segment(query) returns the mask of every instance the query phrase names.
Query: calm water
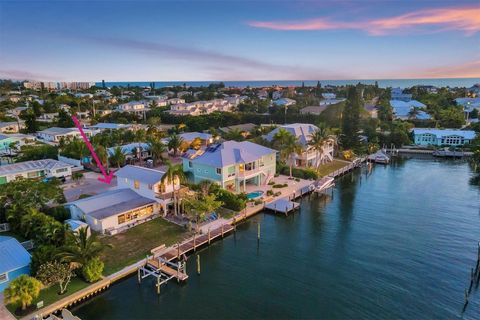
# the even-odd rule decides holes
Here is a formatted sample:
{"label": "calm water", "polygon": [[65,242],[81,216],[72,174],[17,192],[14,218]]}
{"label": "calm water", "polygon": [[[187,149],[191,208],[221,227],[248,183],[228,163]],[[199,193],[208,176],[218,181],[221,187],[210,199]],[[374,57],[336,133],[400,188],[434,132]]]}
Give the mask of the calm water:
{"label": "calm water", "polygon": [[[173,282],[163,287],[161,295],[156,295],[152,280],[145,280],[140,286],[133,277],[114,285],[111,289],[72,311],[83,320],[94,319],[247,318],[392,319],[455,319],[462,318],[463,292],[469,280],[470,269],[475,264],[477,245],[480,235],[479,189],[469,184],[470,170],[466,163],[413,159],[398,162],[388,167],[376,166],[371,174],[366,178],[365,171],[346,176],[338,181],[332,198],[304,197],[300,213],[287,217],[261,214],[238,228],[237,233],[201,251],[202,275],[196,276],[194,257],[188,260],[188,284],[180,285]],[[463,319],[480,319],[480,293],[473,292]],[[261,242],[257,245],[257,221],[261,222]]]}
{"label": "calm water", "polygon": [[[399,87],[403,88],[410,87],[417,85],[431,85],[439,87],[470,87],[477,83],[480,83],[480,78],[444,78],[440,79],[373,79],[355,80],[319,80],[323,86],[328,85],[340,86],[347,85],[353,85],[360,82],[364,84],[374,84],[377,80],[380,87]],[[223,81],[227,87],[260,87],[276,85],[285,86],[301,86],[303,81],[307,87],[317,85],[317,80],[265,80],[263,81]],[[187,84],[189,86],[199,87],[200,86],[207,86],[212,83],[220,81],[173,81],[169,82],[155,81],[156,88]],[[118,86],[128,87],[128,85],[133,86],[149,86],[151,82],[105,82],[107,87]],[[96,85],[101,87],[102,83],[97,81]]]}

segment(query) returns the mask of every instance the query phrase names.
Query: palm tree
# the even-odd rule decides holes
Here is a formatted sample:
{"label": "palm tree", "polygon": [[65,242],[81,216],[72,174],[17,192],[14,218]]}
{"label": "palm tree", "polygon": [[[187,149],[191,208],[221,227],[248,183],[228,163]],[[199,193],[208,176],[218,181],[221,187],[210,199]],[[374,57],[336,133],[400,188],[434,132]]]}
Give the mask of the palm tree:
{"label": "palm tree", "polygon": [[167,184],[171,183],[173,186],[173,197],[174,211],[176,215],[178,211],[178,206],[180,205],[181,199],[177,199],[177,191],[174,184],[178,183],[180,184],[187,181],[187,178],[183,170],[182,164],[173,164],[169,161],[166,162],[167,169],[161,180],[162,183]]}
{"label": "palm tree", "polygon": [[125,164],[125,156],[123,153],[121,148],[119,147],[117,147],[113,149],[113,154],[110,155],[109,159],[111,164],[118,167],[119,168]]}
{"label": "palm tree", "polygon": [[180,136],[176,134],[172,134],[168,143],[168,148],[173,150],[173,156],[176,157],[179,149],[184,141],[184,139]]}
{"label": "palm tree", "polygon": [[301,155],[303,151],[303,147],[297,140],[295,136],[291,135],[288,139],[284,141],[284,147],[280,150],[280,154],[282,158],[288,160],[289,165],[290,177],[291,179],[292,177],[292,170],[295,160],[295,156],[297,155]]}
{"label": "palm tree", "polygon": [[161,139],[151,139],[149,143],[148,143],[153,160],[153,166],[156,166],[158,160],[164,160],[163,154],[167,151],[166,146],[159,140]]}
{"label": "palm tree", "polygon": [[413,120],[411,119],[416,119],[417,117],[420,113],[420,109],[417,107],[413,107],[408,113],[408,119]]}
{"label": "palm tree", "polygon": [[101,163],[106,167],[108,173],[109,166],[108,155],[107,151],[105,147],[101,145],[96,145],[94,148],[97,155]]}
{"label": "palm tree", "polygon": [[70,264],[74,268],[82,267],[84,265],[92,259],[98,256],[103,250],[107,246],[98,241],[95,234],[89,235],[89,227],[81,228],[74,233],[71,229],[66,235],[66,244],[61,249],[57,256],[62,261]]}
{"label": "palm tree", "polygon": [[42,287],[42,283],[36,279],[27,275],[21,275],[13,280],[5,290],[4,289],[5,301],[7,303],[15,303],[20,302],[22,310],[26,310],[27,306],[31,304],[34,299],[38,297],[39,294]]}
{"label": "palm tree", "polygon": [[272,139],[272,145],[278,149],[278,150],[282,150],[286,145],[293,135],[290,132],[283,128],[279,128],[279,129]]}
{"label": "palm tree", "polygon": [[325,158],[329,158],[329,156],[326,152],[326,147],[330,146],[335,143],[335,137],[330,134],[330,130],[323,124],[318,125],[318,129],[311,134],[309,144],[316,153],[315,162],[314,166],[317,170],[321,163],[325,163]]}
{"label": "palm tree", "polygon": [[233,129],[224,134],[224,139],[228,140],[241,141],[245,140],[244,136],[243,136],[241,131],[238,129]]}

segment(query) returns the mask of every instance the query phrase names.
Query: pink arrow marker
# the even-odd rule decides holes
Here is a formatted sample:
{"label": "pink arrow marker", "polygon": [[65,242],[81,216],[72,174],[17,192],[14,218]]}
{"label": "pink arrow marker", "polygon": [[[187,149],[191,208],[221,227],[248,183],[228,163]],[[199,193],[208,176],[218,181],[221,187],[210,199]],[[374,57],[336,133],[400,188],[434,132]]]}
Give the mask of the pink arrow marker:
{"label": "pink arrow marker", "polygon": [[104,177],[105,178],[98,178],[98,180],[105,183],[110,184],[113,177],[113,173],[111,171],[108,175],[105,170],[103,166],[103,165],[94,150],[90,142],[84,132],[79,121],[78,120],[74,114],[72,118],[76,126],[79,130],[81,135],[92,155],[97,164],[97,165],[100,169]]}

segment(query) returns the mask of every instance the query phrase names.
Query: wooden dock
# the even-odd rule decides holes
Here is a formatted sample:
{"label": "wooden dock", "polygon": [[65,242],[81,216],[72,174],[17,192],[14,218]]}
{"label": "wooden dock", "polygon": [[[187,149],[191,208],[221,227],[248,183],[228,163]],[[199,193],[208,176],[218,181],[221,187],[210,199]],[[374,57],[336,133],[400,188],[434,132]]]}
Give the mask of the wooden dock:
{"label": "wooden dock", "polygon": [[296,202],[291,201],[286,198],[280,198],[269,203],[265,204],[265,208],[273,211],[282,213],[286,215],[290,212],[295,210],[299,208],[300,204]]}

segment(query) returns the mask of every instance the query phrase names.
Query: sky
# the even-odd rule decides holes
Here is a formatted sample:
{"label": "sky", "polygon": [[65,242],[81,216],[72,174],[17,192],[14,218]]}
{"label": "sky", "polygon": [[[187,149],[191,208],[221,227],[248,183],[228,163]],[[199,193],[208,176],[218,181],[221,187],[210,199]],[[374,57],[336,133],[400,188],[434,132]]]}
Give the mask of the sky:
{"label": "sky", "polygon": [[115,81],[305,80],[480,77],[480,1],[451,0],[358,0],[352,1],[330,0],[326,1],[248,0],[210,0],[142,1],[112,0],[98,1],[52,0],[48,1],[0,0],[0,78],[53,81]]}

